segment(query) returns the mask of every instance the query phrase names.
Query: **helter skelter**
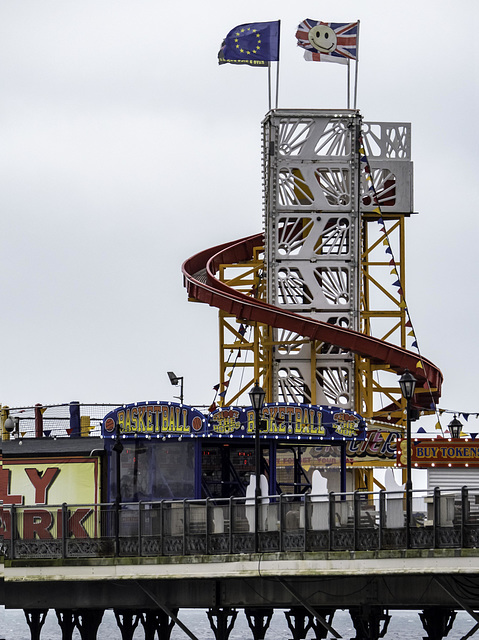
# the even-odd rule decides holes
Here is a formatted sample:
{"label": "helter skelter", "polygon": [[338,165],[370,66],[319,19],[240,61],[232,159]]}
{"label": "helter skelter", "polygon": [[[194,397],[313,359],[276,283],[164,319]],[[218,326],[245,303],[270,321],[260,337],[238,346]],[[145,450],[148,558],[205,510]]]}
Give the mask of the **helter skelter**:
{"label": "helter skelter", "polygon": [[[266,391],[268,402],[330,405],[354,410],[381,429],[405,426],[405,404],[397,380],[406,369],[412,372],[418,381],[412,405],[417,413],[434,412],[441,392],[442,375],[439,369],[419,353],[405,294],[405,224],[413,212],[413,178],[410,125],[406,123],[365,122],[357,109],[332,110],[270,109],[263,122],[262,137],[263,191],[263,233],[202,251],[182,265],[189,297],[220,308],[220,406],[234,405],[257,379]],[[357,471],[354,486],[372,489],[372,473]]]}

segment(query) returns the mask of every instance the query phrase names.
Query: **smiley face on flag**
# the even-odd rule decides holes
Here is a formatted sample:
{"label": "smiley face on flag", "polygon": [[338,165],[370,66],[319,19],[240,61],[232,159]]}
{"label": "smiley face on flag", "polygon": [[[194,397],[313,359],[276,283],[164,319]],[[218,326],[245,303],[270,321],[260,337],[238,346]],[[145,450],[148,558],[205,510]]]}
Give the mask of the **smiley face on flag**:
{"label": "smiley face on flag", "polygon": [[311,45],[317,50],[323,53],[331,53],[336,49],[337,43],[337,37],[335,32],[327,25],[319,24],[309,30],[308,35],[308,39]]}

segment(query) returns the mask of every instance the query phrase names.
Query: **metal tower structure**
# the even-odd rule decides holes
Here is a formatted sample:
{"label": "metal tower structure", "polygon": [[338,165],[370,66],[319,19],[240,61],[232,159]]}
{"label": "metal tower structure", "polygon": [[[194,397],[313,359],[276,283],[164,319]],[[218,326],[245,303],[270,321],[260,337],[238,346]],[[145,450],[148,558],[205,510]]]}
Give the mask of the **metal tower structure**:
{"label": "metal tower structure", "polygon": [[[273,305],[341,327],[357,330],[359,326],[359,217],[360,175],[358,151],[361,119],[356,112],[277,111],[268,115],[264,123],[263,155],[265,184],[265,255],[267,278],[267,301]],[[281,329],[274,329],[273,336],[274,343],[272,397],[274,401],[315,403],[355,408],[355,363],[351,352],[326,343],[306,343],[298,336]]]}
{"label": "metal tower structure", "polygon": [[268,113],[263,123],[264,233],[209,249],[186,261],[183,268],[190,296],[220,308],[220,405],[235,404],[257,379],[267,391],[267,401],[296,402],[332,405],[356,410],[365,417],[404,424],[404,408],[397,377],[408,367],[418,378],[416,406],[426,411],[439,399],[442,376],[436,366],[408,349],[408,312],[405,300],[405,219],[412,214],[412,166],[410,148],[410,125],[403,123],[363,123],[358,110],[275,110]]}

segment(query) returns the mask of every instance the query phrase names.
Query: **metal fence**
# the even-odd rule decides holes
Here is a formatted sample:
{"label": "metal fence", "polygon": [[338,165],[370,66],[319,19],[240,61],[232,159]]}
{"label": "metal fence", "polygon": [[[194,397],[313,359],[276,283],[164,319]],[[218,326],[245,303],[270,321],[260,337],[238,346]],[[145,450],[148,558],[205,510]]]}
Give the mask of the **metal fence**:
{"label": "metal fence", "polygon": [[[129,556],[174,556],[224,554],[259,552],[369,550],[406,548],[407,540],[405,514],[406,497],[404,491],[371,493],[359,491],[352,493],[331,493],[327,495],[285,495],[261,497],[256,508],[254,498],[240,498],[126,503],[44,506],[4,506],[1,519],[4,555],[12,559]],[[479,545],[479,489],[464,488],[460,491],[413,491],[412,514],[409,526],[409,545],[413,548],[473,548]],[[256,512],[258,516],[258,527],[256,531]]]}

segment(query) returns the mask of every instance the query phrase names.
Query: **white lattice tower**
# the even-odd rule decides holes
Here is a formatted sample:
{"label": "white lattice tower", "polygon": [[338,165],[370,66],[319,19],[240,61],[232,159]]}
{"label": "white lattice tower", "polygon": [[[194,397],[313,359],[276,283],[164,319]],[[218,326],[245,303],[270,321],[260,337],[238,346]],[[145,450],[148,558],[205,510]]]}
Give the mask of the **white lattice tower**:
{"label": "white lattice tower", "polygon": [[[263,124],[264,201],[265,223],[265,258],[267,277],[267,301],[275,306],[333,324],[370,334],[375,297],[370,277],[370,255],[367,244],[374,233],[367,231],[368,224],[377,222],[377,204],[371,196],[358,150],[361,131],[361,117],[357,111],[277,110],[268,114]],[[272,400],[336,405],[364,410],[365,399],[372,395],[372,380],[358,380],[372,371],[357,362],[351,353],[325,343],[312,343],[297,334],[274,328],[272,350]],[[401,124],[373,123],[364,127],[366,149],[371,158],[371,170],[381,206],[390,220],[401,219],[412,210],[412,169],[409,160],[409,127]],[[394,310],[380,309],[378,318],[393,318],[393,328],[385,333],[395,333],[398,313],[401,332],[397,342],[404,343],[404,307],[398,298]],[[360,401],[356,396],[366,384],[367,388]]]}

